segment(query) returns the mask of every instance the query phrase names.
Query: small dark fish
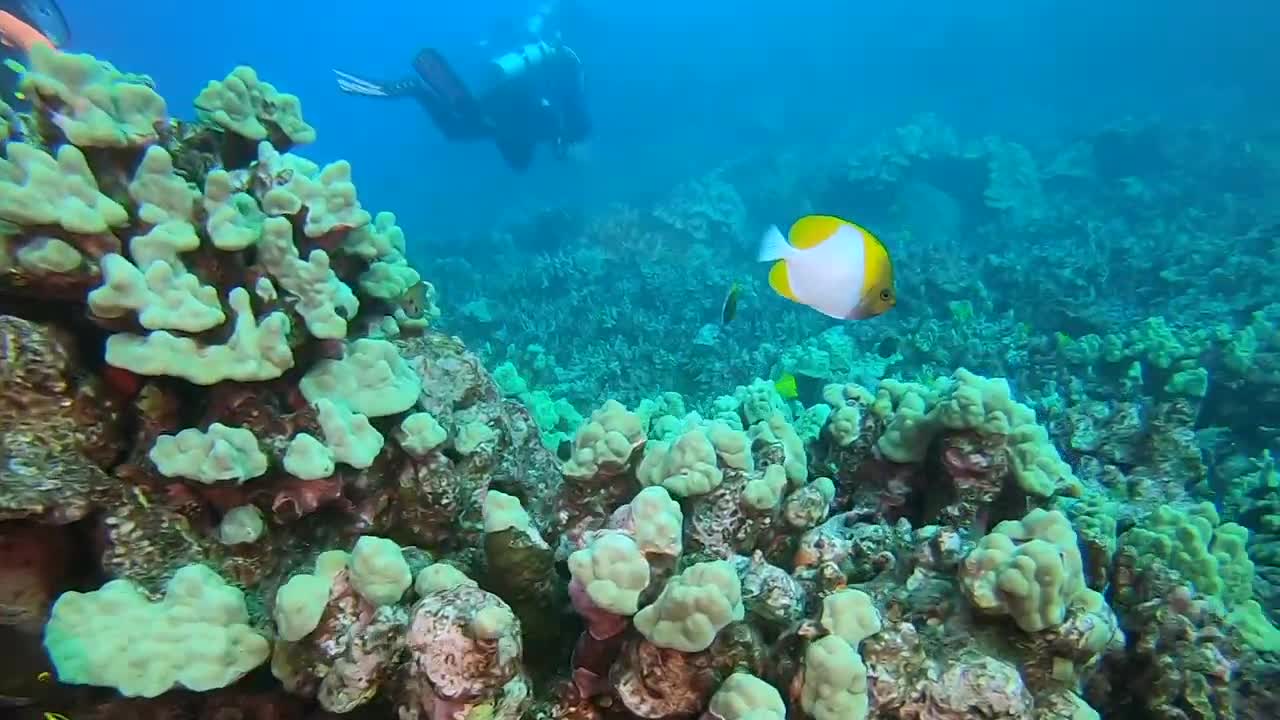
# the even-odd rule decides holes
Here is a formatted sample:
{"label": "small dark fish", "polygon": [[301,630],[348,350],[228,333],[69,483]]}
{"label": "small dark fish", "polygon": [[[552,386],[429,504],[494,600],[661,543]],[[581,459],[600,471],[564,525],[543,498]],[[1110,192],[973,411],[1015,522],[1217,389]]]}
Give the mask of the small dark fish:
{"label": "small dark fish", "polygon": [[58,48],[63,48],[70,41],[71,35],[69,26],[65,17],[55,0],[0,0],[0,11],[8,12],[34,27]]}
{"label": "small dark fish", "polygon": [[877,345],[876,351],[879,356],[884,358],[888,358],[892,356],[897,352],[899,344],[898,338],[894,336],[887,336],[880,341]]}
{"label": "small dark fish", "polygon": [[1212,502],[1215,507],[1220,513],[1227,512],[1225,501],[1228,496],[1228,489],[1223,481],[1222,474],[1219,472],[1216,461],[1211,460],[1208,466],[1208,484],[1213,494]]}
{"label": "small dark fish", "polygon": [[422,319],[427,311],[428,301],[425,281],[419,281],[398,301],[406,316],[412,319]]}
{"label": "small dark fish", "polygon": [[735,318],[741,287],[736,281],[730,289],[725,298],[722,307],[722,324],[727,324]]}

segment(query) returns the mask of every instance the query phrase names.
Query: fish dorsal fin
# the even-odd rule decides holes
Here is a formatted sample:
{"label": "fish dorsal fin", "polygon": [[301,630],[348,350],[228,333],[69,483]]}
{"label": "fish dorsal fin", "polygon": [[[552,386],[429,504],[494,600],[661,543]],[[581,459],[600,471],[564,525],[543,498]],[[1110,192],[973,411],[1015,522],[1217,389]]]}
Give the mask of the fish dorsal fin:
{"label": "fish dorsal fin", "polygon": [[768,278],[771,288],[781,296],[793,301],[798,301],[791,288],[786,263],[785,261],[778,261],[773,264],[770,270]]}
{"label": "fish dorsal fin", "polygon": [[838,217],[823,215],[811,215],[800,218],[792,225],[789,231],[789,243],[797,249],[806,249],[815,247],[831,237],[840,227],[849,224]]}

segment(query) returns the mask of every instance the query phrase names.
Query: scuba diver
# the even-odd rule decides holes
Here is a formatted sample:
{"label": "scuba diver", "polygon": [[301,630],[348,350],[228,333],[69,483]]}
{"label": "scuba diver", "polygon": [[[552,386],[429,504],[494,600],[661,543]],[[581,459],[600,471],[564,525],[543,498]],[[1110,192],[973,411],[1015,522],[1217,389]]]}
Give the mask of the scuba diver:
{"label": "scuba diver", "polygon": [[519,29],[506,24],[486,45],[499,48],[500,53],[487,62],[487,77],[482,91],[474,95],[437,49],[422,49],[412,62],[417,75],[396,82],[378,83],[335,69],[339,89],[350,94],[382,98],[413,98],[421,104],[448,141],[493,140],[507,165],[518,172],[529,168],[537,145],[547,143],[557,158],[564,159],[572,145],[586,139],[592,129],[586,103],[582,63],[574,51],[562,42],[554,20],[555,4],[547,4]]}
{"label": "scuba diver", "polygon": [[70,31],[64,15],[54,0],[0,0],[0,100],[12,106],[26,106],[19,90],[21,67],[26,63],[31,47],[37,44],[43,44],[56,48],[63,48],[70,39]]}

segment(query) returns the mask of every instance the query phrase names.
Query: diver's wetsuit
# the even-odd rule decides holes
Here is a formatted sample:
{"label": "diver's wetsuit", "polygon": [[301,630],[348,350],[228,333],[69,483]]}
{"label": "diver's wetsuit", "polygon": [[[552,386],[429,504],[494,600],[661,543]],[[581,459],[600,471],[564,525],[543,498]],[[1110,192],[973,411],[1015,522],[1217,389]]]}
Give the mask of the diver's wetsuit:
{"label": "diver's wetsuit", "polygon": [[[413,63],[418,76],[391,83],[376,83],[337,70],[339,88],[345,92],[373,97],[413,97],[424,107],[444,136],[451,141],[492,139],[509,166],[518,171],[528,168],[538,143],[548,143],[559,157],[564,155],[570,145],[586,138],[591,128],[585,100],[582,65],[576,54],[568,46],[540,43],[527,45],[505,57],[514,69],[502,74],[490,89],[475,97],[438,52],[430,49],[420,52]],[[537,54],[539,58],[529,59],[528,54]]]}
{"label": "diver's wetsuit", "polygon": [[530,66],[519,76],[502,80],[482,100],[485,113],[492,121],[494,139],[505,160],[515,169],[522,170],[530,164],[536,144],[548,143],[557,157],[563,157],[570,145],[584,140],[590,132],[590,118],[586,105],[582,66],[576,54],[566,46],[556,46],[537,66]]}
{"label": "diver's wetsuit", "polygon": [[518,170],[529,168],[535,147],[544,141],[561,157],[573,143],[585,140],[591,129],[582,76],[582,63],[567,45],[531,44],[503,57],[508,62],[507,69],[482,95],[474,96],[441,55],[436,50],[422,50],[412,62],[418,76],[391,83],[372,82],[337,69],[339,89],[350,94],[377,97],[412,97],[419,102],[445,137],[452,141],[493,140],[510,168]]}

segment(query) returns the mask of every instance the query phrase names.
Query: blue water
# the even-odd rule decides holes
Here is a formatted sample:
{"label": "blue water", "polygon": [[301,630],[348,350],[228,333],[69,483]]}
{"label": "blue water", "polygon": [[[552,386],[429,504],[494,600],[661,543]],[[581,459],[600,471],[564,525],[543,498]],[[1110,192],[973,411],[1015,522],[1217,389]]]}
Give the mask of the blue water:
{"label": "blue water", "polygon": [[542,161],[524,177],[510,174],[490,147],[445,145],[412,101],[385,103],[344,96],[333,87],[331,67],[381,77],[407,74],[412,53],[429,44],[465,56],[498,18],[524,15],[534,2],[339,2],[324,0],[204,5],[156,0],[61,0],[73,29],[72,50],[91,52],[129,70],[150,73],[178,115],[208,80],[221,78],[237,63],[251,64],[268,81],[303,98],[305,116],[319,130],[319,141],[306,152],[318,160],[349,158],[366,207],[394,209],[412,238],[421,243],[447,243],[467,232],[483,231],[488,218],[520,207],[597,205],[665,191],[675,182],[750,147],[804,146],[821,155],[824,140],[839,132],[873,131],[901,124],[917,111],[934,111],[963,133],[996,133],[1027,140],[1077,131],[1120,116],[1157,114],[1182,120],[1245,123],[1274,115],[1280,96],[1270,91],[1277,63],[1265,44],[1280,33],[1280,10],[1264,0],[1144,2],[971,2],[853,3],[835,0],[797,3],[583,1],[566,39],[586,61],[596,132],[587,160],[568,165]]}

